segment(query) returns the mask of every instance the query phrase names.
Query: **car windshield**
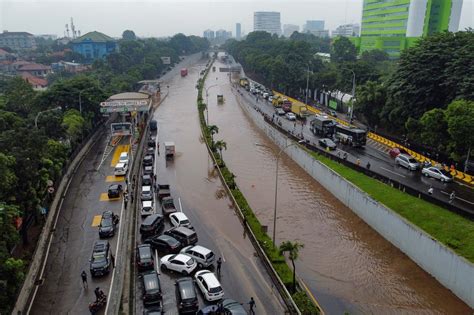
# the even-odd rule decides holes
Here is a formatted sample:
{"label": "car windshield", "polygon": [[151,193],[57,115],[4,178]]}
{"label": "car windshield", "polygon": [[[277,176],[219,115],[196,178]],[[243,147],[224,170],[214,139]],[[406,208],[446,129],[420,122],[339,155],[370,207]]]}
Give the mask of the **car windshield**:
{"label": "car windshield", "polygon": [[188,266],[190,266],[194,264],[194,260],[192,258],[190,259],[186,262],[187,267]]}
{"label": "car windshield", "polygon": [[101,226],[104,227],[109,227],[113,225],[113,222],[111,218],[105,218],[107,219],[103,219],[101,223]]}
{"label": "car windshield", "polygon": [[417,162],[414,158],[410,158],[408,159],[409,163],[417,163]]}
{"label": "car windshield", "polygon": [[183,219],[185,220],[181,220],[180,223],[181,224],[188,224],[189,222],[189,220],[187,219]]}
{"label": "car windshield", "polygon": [[92,258],[95,263],[100,262],[102,262],[106,260],[106,257],[104,252],[99,252],[101,253],[94,253]]}
{"label": "car windshield", "polygon": [[449,174],[451,173],[443,169],[439,171],[444,175],[448,177],[450,177],[453,175]]}
{"label": "car windshield", "polygon": [[219,285],[218,287],[214,287],[209,289],[209,292],[212,293],[218,293],[222,291],[222,289]]}
{"label": "car windshield", "polygon": [[147,249],[141,249],[140,253],[140,257],[143,259],[151,258],[151,251]]}

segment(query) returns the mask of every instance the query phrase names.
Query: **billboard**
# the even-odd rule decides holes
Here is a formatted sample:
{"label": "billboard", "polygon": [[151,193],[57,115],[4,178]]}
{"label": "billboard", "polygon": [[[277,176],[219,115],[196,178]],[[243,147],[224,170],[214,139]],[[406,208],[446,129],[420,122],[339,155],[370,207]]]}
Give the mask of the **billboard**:
{"label": "billboard", "polygon": [[161,57],[162,62],[164,65],[168,65],[171,64],[171,58],[169,57]]}

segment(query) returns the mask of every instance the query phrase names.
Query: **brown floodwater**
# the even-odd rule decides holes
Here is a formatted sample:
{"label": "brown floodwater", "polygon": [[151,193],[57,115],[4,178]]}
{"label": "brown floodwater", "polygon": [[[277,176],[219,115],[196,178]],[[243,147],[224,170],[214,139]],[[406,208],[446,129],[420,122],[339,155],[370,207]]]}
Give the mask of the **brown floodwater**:
{"label": "brown floodwater", "polygon": [[[317,299],[327,314],[342,314],[346,311],[352,314],[472,314],[472,309],[372,229],[348,208],[308,175],[289,158],[284,155],[280,161],[277,225],[277,243],[287,240],[297,240],[304,244],[297,262],[297,272]],[[224,73],[211,72],[206,84],[209,88],[209,122],[220,127],[215,139],[223,139],[227,144],[227,150],[223,151],[223,157],[234,174],[240,188],[263,225],[268,225],[268,233],[272,236],[275,174],[275,158],[274,151],[278,150],[243,111],[230,87],[228,75]],[[217,104],[216,94],[224,94],[225,102],[221,105]],[[254,145],[258,143],[271,147],[273,151],[268,148]],[[217,62],[217,68],[225,66]]]}

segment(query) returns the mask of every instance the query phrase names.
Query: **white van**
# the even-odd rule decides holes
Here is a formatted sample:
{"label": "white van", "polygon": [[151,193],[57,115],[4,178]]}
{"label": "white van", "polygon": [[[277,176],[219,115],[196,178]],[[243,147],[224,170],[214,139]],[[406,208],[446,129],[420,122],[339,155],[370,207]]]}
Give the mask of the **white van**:
{"label": "white van", "polygon": [[175,143],[173,142],[165,142],[165,154],[167,157],[171,157],[174,156],[175,152]]}
{"label": "white van", "polygon": [[122,152],[120,155],[119,159],[119,163],[121,163],[128,164],[129,160],[129,157],[127,152]]}
{"label": "white van", "polygon": [[122,176],[126,175],[126,174],[128,170],[128,164],[124,163],[117,163],[116,167],[115,165],[114,174],[116,176]]}

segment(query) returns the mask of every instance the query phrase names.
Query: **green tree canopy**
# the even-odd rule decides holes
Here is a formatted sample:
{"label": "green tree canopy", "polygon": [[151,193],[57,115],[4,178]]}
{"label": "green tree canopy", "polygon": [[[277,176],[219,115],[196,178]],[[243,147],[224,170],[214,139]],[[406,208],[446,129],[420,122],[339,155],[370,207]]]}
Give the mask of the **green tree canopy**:
{"label": "green tree canopy", "polygon": [[125,40],[136,40],[136,36],[134,32],[135,31],[129,30],[125,30],[122,34],[122,38]]}
{"label": "green tree canopy", "polygon": [[331,60],[338,63],[343,62],[351,62],[356,61],[357,57],[357,50],[354,44],[346,37],[339,37],[334,41],[331,53]]}

